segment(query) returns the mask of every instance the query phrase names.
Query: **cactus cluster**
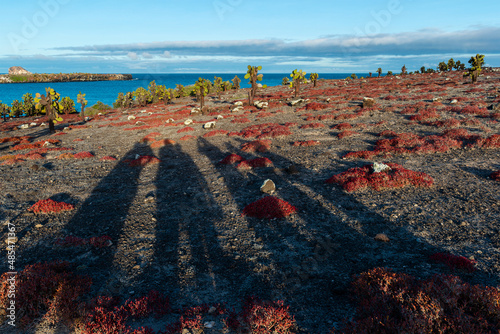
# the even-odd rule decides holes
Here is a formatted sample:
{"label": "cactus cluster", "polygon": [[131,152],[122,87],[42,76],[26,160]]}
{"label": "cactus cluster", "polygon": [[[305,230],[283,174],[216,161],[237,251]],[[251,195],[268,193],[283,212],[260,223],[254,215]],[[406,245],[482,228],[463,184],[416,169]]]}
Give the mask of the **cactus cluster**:
{"label": "cactus cluster", "polygon": [[0,114],[3,118],[4,123],[6,120],[7,115],[9,114],[10,110],[9,106],[6,104],[1,103],[1,100],[0,103]]}
{"label": "cactus cluster", "polygon": [[23,95],[23,109],[25,113],[29,116],[33,116],[35,112],[35,105],[33,96],[29,93],[27,93]]}
{"label": "cactus cluster", "polygon": [[248,95],[248,99],[249,105],[253,105],[254,99],[258,88],[257,83],[257,81],[262,81],[263,75],[264,74],[258,74],[258,73],[262,68],[262,66],[254,66],[248,65],[248,70],[244,78],[250,80],[251,88],[251,89]]}
{"label": "cactus cluster", "polygon": [[305,77],[306,73],[305,71],[295,69],[290,75],[291,78],[292,76],[292,81],[290,84],[290,88],[294,88],[295,94],[294,92],[296,98],[297,97],[299,93],[301,83],[306,83],[307,81]]}
{"label": "cactus cluster", "polygon": [[464,76],[469,76],[474,84],[476,82],[482,70],[482,66],[484,63],[484,55],[476,54],[476,57],[472,56],[470,60],[468,61],[471,66],[472,67],[467,70],[469,71],[464,74]]}
{"label": "cactus cluster", "polygon": [[34,101],[36,104],[36,110],[43,113],[47,114],[49,126],[49,130],[51,133],[55,132],[55,123],[63,121],[63,119],[59,117],[58,113],[61,111],[62,107],[59,101],[61,95],[59,94],[49,87],[50,88],[46,88],[46,95],[40,95],[40,93],[37,93]]}
{"label": "cactus cluster", "polygon": [[318,73],[311,73],[310,75],[310,79],[313,83],[313,87],[316,87],[318,78],[319,77]]}
{"label": "cactus cluster", "polygon": [[133,94],[133,95],[138,105],[142,107],[146,106],[147,104],[151,102],[153,97],[149,91],[142,87],[140,87],[135,90]]}
{"label": "cactus cluster", "polygon": [[200,77],[194,86],[197,97],[200,103],[200,108],[203,109],[204,105],[204,100],[205,96],[209,94],[211,84],[209,80],[204,79]]}
{"label": "cactus cluster", "polygon": [[81,90],[77,96],[77,104],[78,102],[81,106],[81,114],[80,114],[83,119],[84,116],[85,106],[86,106],[88,102],[85,98],[86,94],[82,94],[81,92]]}
{"label": "cactus cluster", "polygon": [[237,90],[240,89],[240,85],[241,79],[240,80],[238,76],[236,76],[232,79],[233,87],[233,88]]}

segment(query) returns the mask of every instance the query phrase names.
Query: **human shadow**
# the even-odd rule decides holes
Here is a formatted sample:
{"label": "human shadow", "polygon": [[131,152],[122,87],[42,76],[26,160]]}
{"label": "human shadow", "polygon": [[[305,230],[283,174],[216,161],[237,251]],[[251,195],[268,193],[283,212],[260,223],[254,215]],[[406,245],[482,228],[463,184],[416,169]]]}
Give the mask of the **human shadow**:
{"label": "human shadow", "polygon": [[[231,244],[231,225],[212,191],[206,175],[199,168],[191,156],[178,145],[161,148],[159,155],[161,162],[155,181],[156,191],[156,225],[153,252],[148,263],[143,269],[139,279],[144,282],[144,292],[153,288],[162,291],[169,296],[176,306],[194,305],[227,301],[233,305],[245,296],[258,289],[266,292],[266,281],[261,277],[253,274],[254,269],[248,260],[232,251]],[[225,300],[229,294],[234,300]]]}

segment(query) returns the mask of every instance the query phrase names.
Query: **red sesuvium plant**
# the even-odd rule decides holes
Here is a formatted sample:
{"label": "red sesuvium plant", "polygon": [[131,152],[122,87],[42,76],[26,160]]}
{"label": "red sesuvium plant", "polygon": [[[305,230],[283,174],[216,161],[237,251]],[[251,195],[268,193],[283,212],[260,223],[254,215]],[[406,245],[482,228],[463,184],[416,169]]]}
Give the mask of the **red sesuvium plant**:
{"label": "red sesuvium plant", "polygon": [[363,167],[352,168],[339,174],[333,176],[324,182],[329,183],[334,183],[339,184],[342,188],[348,192],[352,192],[369,188],[379,191],[386,189],[402,188],[407,186],[424,187],[428,188],[432,186],[434,181],[432,177],[422,172],[415,172],[404,168],[400,165],[393,163],[388,163],[386,166],[390,168],[379,172],[374,172],[374,165],[370,164]]}
{"label": "red sesuvium plant", "polygon": [[153,156],[149,156],[148,155],[144,156],[141,156],[135,159],[129,159],[122,161],[129,164],[129,166],[133,167],[140,166],[146,166],[150,164],[160,163],[159,162],[161,161],[159,159]]}
{"label": "red sesuvium plant", "polygon": [[320,141],[314,140],[310,140],[306,141],[295,141],[292,145],[292,146],[299,147],[307,147],[319,145],[321,144]]}
{"label": "red sesuvium plant", "polygon": [[60,143],[60,140],[51,139],[47,139],[47,140],[35,142],[36,143],[27,144],[29,143],[23,144],[19,144],[12,147],[11,148],[12,151],[22,150],[31,149],[35,149],[43,147],[45,145],[51,144],[52,145],[56,145]]}
{"label": "red sesuvium plant", "polygon": [[271,140],[255,140],[241,145],[241,151],[250,153],[253,152],[265,152],[269,150],[271,145]]}
{"label": "red sesuvium plant", "polygon": [[294,213],[298,210],[289,203],[273,196],[267,196],[263,198],[246,206],[243,210],[242,215],[252,217],[263,219],[284,218]]}
{"label": "red sesuvium plant", "polygon": [[470,273],[475,271],[476,269],[475,265],[476,261],[467,258],[463,256],[458,256],[453,254],[445,253],[436,253],[430,256],[431,261],[447,264],[446,265],[452,270],[458,269],[466,271]]}
{"label": "red sesuvium plant", "polygon": [[500,169],[499,171],[493,172],[490,176],[493,180],[498,181],[500,181]]}
{"label": "red sesuvium plant", "polygon": [[92,158],[95,156],[92,153],[84,151],[85,152],[80,152],[73,155],[73,158],[78,159],[83,159]]}
{"label": "red sesuvium plant", "polygon": [[[48,263],[38,263],[27,266],[15,276],[16,293],[15,293],[16,319],[22,327],[28,326],[41,317],[49,323],[54,324],[63,321],[68,323],[75,318],[79,316],[79,312],[81,303],[81,298],[89,289],[91,285],[91,278],[76,275],[70,271],[70,266],[69,262],[56,261]],[[4,273],[0,278],[0,308],[6,310],[12,300],[9,298],[12,276],[8,273]],[[1,315],[0,320],[3,322],[5,315]]]}
{"label": "red sesuvium plant", "polygon": [[283,301],[276,301],[272,302],[268,301],[264,301],[254,296],[251,296],[246,299],[243,306],[242,314],[242,318],[249,328],[250,333],[257,334],[265,334],[269,333],[284,334],[290,334],[295,333],[296,327],[295,319],[289,312],[289,306],[285,306]]}
{"label": "red sesuvium plant", "polygon": [[64,238],[56,240],[54,244],[65,247],[79,247],[89,245],[98,248],[103,248],[111,245],[111,237],[104,235],[106,236],[92,237],[88,238],[84,238],[73,236],[67,236]]}
{"label": "red sesuvium plant", "polygon": [[314,129],[327,127],[322,123],[308,123],[310,124],[306,124],[299,127],[301,129]]}
{"label": "red sesuvium plant", "polygon": [[41,214],[57,213],[65,211],[70,211],[75,209],[74,205],[62,202],[58,202],[53,200],[49,198],[50,199],[41,200],[36,203],[29,208],[28,211],[38,214],[43,213]]}
{"label": "red sesuvium plant", "polygon": [[260,124],[250,126],[245,128],[241,131],[241,135],[245,138],[250,138],[255,137],[258,139],[268,138],[272,138],[291,135],[292,133],[288,127],[275,123],[266,123]]}
{"label": "red sesuvium plant", "polygon": [[477,285],[472,286],[455,276],[438,275],[426,280],[420,280],[406,274],[393,272],[385,268],[375,268],[356,277],[352,285],[353,291],[359,300],[357,314],[353,320],[348,322],[339,330],[332,329],[332,333],[354,334],[365,333],[491,333],[497,332],[500,325],[500,292],[497,288]]}
{"label": "red sesuvium plant", "polygon": [[150,147],[153,148],[159,148],[172,145],[174,145],[177,143],[173,140],[171,139],[161,139],[163,140],[158,140],[150,144]]}
{"label": "red sesuvium plant", "polygon": [[117,159],[115,157],[111,156],[102,156],[104,157],[100,158],[100,161],[116,161]]}
{"label": "red sesuvium plant", "polygon": [[337,135],[339,139],[341,139],[354,136],[357,135],[359,135],[359,133],[354,131],[348,130],[344,130]]}
{"label": "red sesuvium plant", "polygon": [[219,160],[219,164],[231,164],[238,163],[245,160],[244,158],[239,155],[235,154],[230,154],[220,161]]}
{"label": "red sesuvium plant", "polygon": [[228,134],[230,132],[226,130],[222,130],[220,129],[218,130],[213,130],[204,134],[203,137],[207,138],[209,137],[220,136],[224,136]]}
{"label": "red sesuvium plant", "polygon": [[185,127],[183,128],[178,130],[177,133],[182,133],[187,132],[194,131],[194,128],[190,127]]}
{"label": "red sesuvium plant", "polygon": [[105,333],[110,334],[151,334],[156,333],[149,327],[134,330],[126,323],[148,317],[152,315],[159,318],[171,312],[170,300],[157,291],[151,291],[147,296],[131,300],[127,300],[123,305],[117,306],[117,300],[112,298],[101,296],[95,300],[93,309],[88,314],[82,329],[83,334]]}

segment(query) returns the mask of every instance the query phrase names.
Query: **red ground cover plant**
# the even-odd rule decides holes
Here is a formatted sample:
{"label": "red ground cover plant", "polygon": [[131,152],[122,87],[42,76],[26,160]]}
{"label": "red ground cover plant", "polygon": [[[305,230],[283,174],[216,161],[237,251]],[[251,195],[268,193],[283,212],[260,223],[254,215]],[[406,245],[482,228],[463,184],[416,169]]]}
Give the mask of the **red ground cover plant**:
{"label": "red ground cover plant", "polygon": [[248,161],[244,160],[240,162],[236,167],[238,170],[248,170],[252,169],[252,167]]}
{"label": "red ground cover plant", "polygon": [[84,141],[84,140],[80,138],[76,138],[72,141],[75,142],[80,142]]}
{"label": "red ground cover plant", "polygon": [[494,180],[496,181],[500,181],[500,169],[499,171],[493,172],[490,177]]}
{"label": "red ground cover plant", "polygon": [[92,153],[84,151],[85,152],[80,152],[73,155],[74,158],[77,159],[81,159],[92,158],[95,156]]}
{"label": "red ground cover plant", "polygon": [[74,159],[74,154],[67,152],[68,153],[63,153],[58,156],[57,159],[62,160]]}
{"label": "red ground cover plant", "polygon": [[247,161],[249,165],[253,168],[273,167],[274,166],[271,160],[267,158],[263,157],[259,158],[252,159]]}
{"label": "red ground cover plant", "polygon": [[145,155],[147,156],[141,156],[135,159],[129,159],[122,161],[129,164],[129,166],[135,167],[136,166],[145,166],[151,164],[159,163],[160,161],[159,159],[153,156],[149,156]]}
{"label": "red ground cover plant", "polygon": [[62,202],[58,202],[53,200],[49,198],[50,199],[41,200],[31,206],[31,207],[27,210],[36,214],[40,214],[57,213],[65,211],[70,211],[75,209],[74,205]]}
{"label": "red ground cover plant", "polygon": [[352,128],[352,125],[348,123],[341,123],[333,127],[335,129],[341,131],[348,130]]}
{"label": "red ground cover plant", "polygon": [[331,333],[357,334],[382,333],[496,333],[500,327],[500,292],[496,288],[477,285],[472,286],[455,276],[438,275],[426,280],[420,280],[405,274],[392,272],[384,268],[376,268],[357,276],[352,285],[353,291],[359,300],[357,314],[353,320],[348,322],[339,330],[333,329]]}
{"label": "red ground cover plant", "polygon": [[432,261],[446,264],[451,270],[459,269],[464,270],[468,272],[473,272],[477,269],[475,267],[476,261],[474,261],[462,256],[459,256],[447,253],[436,253],[430,256],[430,258]]}
{"label": "red ground cover plant", "polygon": [[226,130],[222,130],[220,129],[218,130],[213,130],[204,134],[203,137],[207,138],[210,137],[218,136],[222,135],[226,135],[230,132]]}
{"label": "red ground cover plant", "polygon": [[242,215],[252,217],[263,219],[284,218],[294,213],[298,210],[289,203],[273,196],[267,196],[246,206],[242,211]]}
{"label": "red ground cover plant", "polygon": [[301,129],[310,129],[323,128],[326,126],[322,123],[309,123],[311,124],[306,124],[299,127]]}
{"label": "red ground cover plant", "polygon": [[177,133],[182,133],[187,132],[194,131],[194,128],[190,127],[185,127],[183,128],[178,130]]}
{"label": "red ground cover plant", "polygon": [[220,161],[219,160],[219,164],[231,164],[238,163],[245,160],[244,158],[239,155],[235,154],[230,154]]}
{"label": "red ground cover plant", "polygon": [[253,125],[245,128],[241,131],[241,135],[245,138],[255,137],[258,139],[267,138],[271,137],[272,138],[291,135],[292,133],[288,127],[275,123],[265,123],[263,124]]}
{"label": "red ground cover plant", "polygon": [[246,152],[265,152],[269,150],[271,145],[271,140],[255,140],[241,145],[241,151]]}
{"label": "red ground cover plant", "polygon": [[339,139],[343,139],[344,138],[353,136],[358,135],[359,135],[359,133],[354,131],[348,130],[344,130],[346,131],[343,131],[337,135]]}
{"label": "red ground cover plant", "polygon": [[[15,276],[15,304],[16,310],[15,315],[17,323],[24,327],[41,317],[52,324],[58,323],[62,321],[68,322],[78,316],[79,306],[82,304],[80,299],[89,289],[91,285],[91,278],[76,275],[69,271],[70,267],[69,262],[56,261],[48,263],[38,263],[27,266]],[[6,310],[10,303],[11,299],[9,297],[12,280],[12,275],[8,273],[4,273],[0,278],[0,308]],[[5,315],[1,315],[0,319],[5,321]]]}
{"label": "red ground cover plant", "polygon": [[66,247],[76,247],[88,245],[98,248],[106,247],[111,245],[111,238],[108,236],[102,236],[96,237],[84,238],[73,236],[67,236],[64,238],[55,240],[55,244]]}
{"label": "red ground cover plant", "polygon": [[186,135],[178,139],[184,141],[185,141],[197,138],[197,136],[191,135]]}
{"label": "red ground cover plant", "polygon": [[329,183],[334,183],[339,184],[342,188],[348,192],[352,192],[369,188],[379,191],[386,189],[402,188],[407,186],[424,187],[431,187],[434,181],[432,177],[422,172],[415,172],[404,168],[400,165],[393,163],[387,163],[391,169],[376,173],[373,169],[373,164],[369,164],[362,167],[352,168],[339,174],[333,176],[324,182]]}
{"label": "red ground cover plant", "polygon": [[305,109],[309,111],[309,110],[318,111],[323,110],[330,107],[328,104],[325,104],[317,102],[311,102],[305,105]]}
{"label": "red ground cover plant", "polygon": [[117,159],[115,157],[109,156],[104,156],[99,160],[102,161],[116,161]]}
{"label": "red ground cover plant", "polygon": [[410,117],[410,120],[415,121],[423,121],[427,120],[440,118],[441,116],[437,111],[435,108],[427,108],[429,109],[424,109],[419,111],[417,114]]}
{"label": "red ground cover plant", "polygon": [[485,108],[480,108],[477,106],[467,106],[463,107],[451,107],[450,110],[452,112],[469,115],[489,116],[490,112]]}
{"label": "red ground cover plant", "polygon": [[40,148],[44,146],[46,142],[53,145],[59,144],[62,141],[53,139],[47,139],[47,140],[35,142],[36,143],[26,144],[19,144],[12,147],[11,148],[12,151],[22,150],[31,149],[35,149]]}
{"label": "red ground cover plant", "polygon": [[320,144],[320,142],[315,140],[310,140],[308,141],[296,141],[291,145],[293,146],[304,147],[315,146]]}
{"label": "red ground cover plant", "polygon": [[275,333],[278,334],[290,334],[295,332],[296,326],[295,319],[289,312],[289,306],[285,306],[283,301],[278,301],[272,302],[268,301],[264,301],[254,296],[251,296],[246,299],[244,303],[241,317],[249,329],[250,333],[261,334]]}
{"label": "red ground cover plant", "polygon": [[169,298],[156,291],[151,291],[147,296],[127,301],[119,307],[116,299],[109,297],[101,296],[94,301],[94,307],[88,314],[82,328],[82,334],[104,333],[109,334],[151,334],[155,333],[151,328],[145,327],[135,330],[126,323],[145,318],[150,316],[161,317],[169,313],[171,309]]}
{"label": "red ground cover plant", "polygon": [[162,139],[164,140],[159,140],[154,142],[151,144],[150,145],[151,148],[160,148],[165,146],[174,145],[176,142],[174,140],[170,139]]}
{"label": "red ground cover plant", "polygon": [[157,137],[161,136],[161,133],[157,132],[152,132],[144,137],[139,141],[142,143],[146,143],[153,142],[155,141]]}
{"label": "red ground cover plant", "polygon": [[28,143],[33,138],[30,136],[23,136],[19,137],[16,136],[12,137],[8,137],[2,138],[0,139],[0,143],[6,143],[6,142],[18,144],[19,143],[24,143],[22,144]]}

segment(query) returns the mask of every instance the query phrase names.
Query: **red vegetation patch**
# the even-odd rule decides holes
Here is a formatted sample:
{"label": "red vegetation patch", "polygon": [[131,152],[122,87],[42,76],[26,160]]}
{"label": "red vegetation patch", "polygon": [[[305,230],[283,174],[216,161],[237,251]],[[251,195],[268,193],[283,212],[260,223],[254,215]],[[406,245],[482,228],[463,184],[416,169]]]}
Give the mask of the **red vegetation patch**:
{"label": "red vegetation patch", "polygon": [[164,140],[159,140],[154,142],[149,146],[152,148],[160,148],[165,146],[174,145],[176,142],[174,140],[170,139],[162,139]]}
{"label": "red vegetation patch", "polygon": [[477,285],[472,286],[455,276],[449,276],[439,275],[426,280],[419,280],[409,275],[398,273],[394,273],[384,268],[376,268],[358,276],[353,283],[353,291],[359,299],[357,314],[353,321],[348,322],[341,330],[334,332],[347,334],[362,333],[494,333],[500,326],[500,293],[496,288]]}
{"label": "red vegetation patch", "polygon": [[245,159],[239,155],[235,154],[230,154],[219,162],[219,164],[233,164],[239,162],[246,160]]}
{"label": "red vegetation patch", "polygon": [[80,142],[84,141],[84,140],[80,138],[77,138],[72,141],[74,142]]}
{"label": "red vegetation patch", "polygon": [[311,124],[306,124],[299,127],[301,129],[309,129],[324,128],[325,126],[324,124],[320,123],[309,123]]}
{"label": "red vegetation patch", "polygon": [[493,172],[490,176],[493,180],[498,181],[500,181],[500,169],[499,171]]}
{"label": "red vegetation patch", "polygon": [[422,121],[427,120],[440,118],[440,114],[438,113],[437,112],[435,108],[430,108],[428,109],[420,110],[417,114],[410,117],[410,120],[415,121]]}
{"label": "red vegetation patch", "polygon": [[178,133],[182,133],[187,132],[194,131],[194,128],[190,127],[186,127],[181,129],[180,129],[176,132]]}
{"label": "red vegetation patch", "polygon": [[32,322],[41,317],[49,323],[53,324],[63,321],[70,321],[78,316],[79,305],[82,303],[81,298],[89,289],[91,285],[91,279],[86,277],[76,275],[68,271],[70,263],[66,262],[57,261],[49,263],[38,263],[27,266],[15,276],[5,272],[0,278],[0,308],[5,310],[10,306],[11,298],[9,298],[12,279],[15,278],[15,299],[16,321],[23,327],[30,325]]}
{"label": "red vegetation patch", "polygon": [[247,161],[249,165],[253,168],[266,167],[272,167],[274,166],[271,160],[267,158],[263,157],[259,158],[252,159]]}
{"label": "red vegetation patch", "polygon": [[279,124],[273,123],[265,123],[263,124],[254,125],[244,128],[241,132],[241,134],[244,138],[257,137],[257,139],[267,138],[271,137],[271,138],[283,136],[287,136],[292,134],[288,127]]}
{"label": "red vegetation patch", "polygon": [[449,110],[452,112],[469,115],[489,116],[489,111],[485,108],[480,108],[476,106],[467,106],[463,107],[453,107]]}
{"label": "red vegetation patch", "polygon": [[284,301],[279,301],[273,302],[265,301],[253,296],[246,299],[243,307],[242,314],[243,321],[246,323],[251,333],[294,333],[296,325],[294,317],[289,312],[289,306],[284,306]]}
{"label": "red vegetation patch", "polygon": [[128,165],[134,167],[137,166],[145,166],[151,164],[159,163],[160,161],[159,159],[153,156],[141,156],[136,159],[130,159],[124,160],[124,162],[130,164]]}
{"label": "red vegetation patch", "polygon": [[228,131],[226,130],[213,130],[209,132],[204,134],[203,137],[207,138],[210,137],[218,136],[223,135],[227,135],[228,133]]}
{"label": "red vegetation patch", "polygon": [[347,130],[352,128],[352,125],[348,123],[341,123],[339,124],[334,127],[334,129],[342,131]]}
{"label": "red vegetation patch", "polygon": [[8,137],[2,138],[0,139],[0,143],[12,142],[13,143],[29,143],[29,141],[33,138],[29,136],[25,136],[19,137],[15,136],[13,137]]}
{"label": "red vegetation patch", "polygon": [[127,300],[122,306],[117,306],[117,300],[110,297],[101,296],[94,301],[95,306],[89,313],[83,327],[83,334],[107,333],[148,334],[156,333],[151,328],[147,327],[134,330],[126,323],[139,320],[150,316],[161,317],[169,313],[171,309],[169,299],[160,293],[152,290],[146,297],[139,298],[132,300]]}
{"label": "red vegetation patch", "polygon": [[12,151],[22,150],[29,149],[35,149],[40,148],[49,144],[55,145],[60,143],[62,141],[58,140],[52,139],[47,139],[47,140],[35,142],[36,143],[26,144],[20,144],[16,145],[11,148]]}
{"label": "red vegetation patch", "polygon": [[242,144],[241,149],[241,151],[246,152],[265,152],[269,150],[271,145],[271,140],[256,140],[246,143]]}
{"label": "red vegetation patch", "polygon": [[268,112],[261,112],[257,114],[256,117],[261,118],[269,117],[273,115],[272,113]]}
{"label": "red vegetation patch", "polygon": [[475,265],[476,261],[474,261],[462,256],[459,256],[447,253],[436,253],[430,256],[430,258],[433,261],[446,264],[451,270],[459,269],[464,270],[468,272],[473,272],[476,270]]}
{"label": "red vegetation patch", "polygon": [[117,159],[115,157],[109,156],[104,156],[99,160],[102,161],[116,161]]}
{"label": "red vegetation patch", "polygon": [[152,132],[144,137],[139,141],[142,143],[146,143],[153,142],[155,141],[157,137],[161,136],[161,133],[157,132]]}
{"label": "red vegetation patch", "polygon": [[422,172],[416,172],[408,170],[397,164],[393,163],[388,163],[390,170],[374,173],[372,163],[363,167],[352,168],[344,172],[333,176],[324,182],[329,183],[335,183],[340,185],[345,190],[349,192],[371,188],[377,191],[388,189],[402,188],[407,186],[424,187],[431,187],[434,182],[433,178]]}
{"label": "red vegetation patch", "polygon": [[68,133],[62,132],[58,132],[60,133],[56,133],[51,136],[58,136],[65,135]]}
{"label": "red vegetation patch", "polygon": [[248,161],[244,160],[242,161],[235,167],[239,170],[248,170],[252,169],[252,167],[249,163]]}
{"label": "red vegetation patch", "polygon": [[95,156],[92,153],[84,151],[85,152],[80,152],[73,155],[74,158],[77,159],[81,159],[92,158]]}
{"label": "red vegetation patch", "polygon": [[359,135],[359,133],[354,131],[348,130],[344,130],[346,131],[343,131],[337,135],[339,139],[344,139],[342,138],[350,137],[355,135]]}
{"label": "red vegetation patch", "polygon": [[296,212],[297,210],[296,208],[287,202],[272,196],[267,196],[246,206],[243,210],[242,215],[252,217],[264,219],[263,218],[271,219],[276,218],[283,218],[288,216]]}
{"label": "red vegetation patch", "polygon": [[196,138],[196,136],[190,135],[186,135],[178,139],[184,141],[185,141]]}
{"label": "red vegetation patch", "polygon": [[320,103],[316,102],[313,102],[306,104],[305,109],[309,111],[310,110],[316,111],[323,110],[329,107],[329,105],[327,104]]}
{"label": "red vegetation patch", "polygon": [[78,247],[88,245],[99,248],[107,247],[111,245],[111,238],[108,236],[101,236],[97,237],[83,238],[72,236],[66,236],[65,238],[56,240],[54,244],[66,247]]}
{"label": "red vegetation patch", "polygon": [[318,141],[314,140],[310,140],[308,141],[297,141],[292,144],[294,146],[306,147],[319,145],[321,143]]}
{"label": "red vegetation patch", "polygon": [[74,205],[62,202],[58,202],[51,199],[44,199],[46,200],[41,200],[36,203],[29,208],[28,211],[30,211],[36,214],[43,213],[43,214],[54,213],[58,213],[64,211],[70,211],[76,208],[75,207]]}
{"label": "red vegetation patch", "polygon": [[62,160],[74,159],[74,155],[71,153],[63,153],[57,157],[57,159]]}

